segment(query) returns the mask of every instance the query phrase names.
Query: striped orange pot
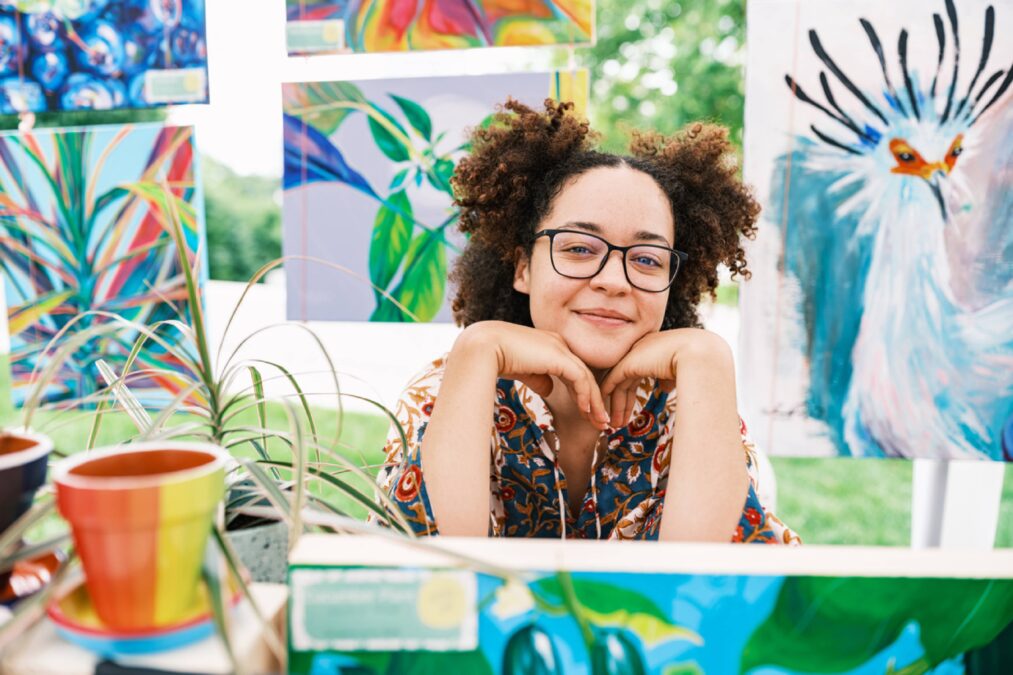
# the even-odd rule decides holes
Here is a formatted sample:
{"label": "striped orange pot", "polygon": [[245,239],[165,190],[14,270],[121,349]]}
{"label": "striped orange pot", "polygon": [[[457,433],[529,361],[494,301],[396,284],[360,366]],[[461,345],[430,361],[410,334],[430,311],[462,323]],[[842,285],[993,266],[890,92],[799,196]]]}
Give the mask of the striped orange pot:
{"label": "striped orange pot", "polygon": [[126,630],[151,629],[169,625],[183,617],[195,601],[202,560],[214,514],[224,493],[224,475],[227,453],[217,446],[193,443],[150,442],[104,449],[76,455],[53,465],[53,480],[57,489],[57,506],[62,516],[70,523],[75,546],[83,564],[88,591],[99,618],[111,629]]}

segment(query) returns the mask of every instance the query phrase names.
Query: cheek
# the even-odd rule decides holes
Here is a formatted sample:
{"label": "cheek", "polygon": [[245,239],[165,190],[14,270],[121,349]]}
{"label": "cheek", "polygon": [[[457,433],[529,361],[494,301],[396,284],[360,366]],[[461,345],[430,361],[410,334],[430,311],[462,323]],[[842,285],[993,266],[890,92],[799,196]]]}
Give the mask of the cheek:
{"label": "cheek", "polygon": [[640,306],[641,316],[645,324],[649,325],[652,330],[660,330],[664,322],[669,296],[668,292],[657,294],[652,294],[644,299]]}
{"label": "cheek", "polygon": [[532,276],[532,292],[529,297],[532,322],[535,328],[556,331],[566,314],[564,308],[586,283],[578,280],[570,280],[560,276],[549,270],[549,275],[538,276],[536,271]]}

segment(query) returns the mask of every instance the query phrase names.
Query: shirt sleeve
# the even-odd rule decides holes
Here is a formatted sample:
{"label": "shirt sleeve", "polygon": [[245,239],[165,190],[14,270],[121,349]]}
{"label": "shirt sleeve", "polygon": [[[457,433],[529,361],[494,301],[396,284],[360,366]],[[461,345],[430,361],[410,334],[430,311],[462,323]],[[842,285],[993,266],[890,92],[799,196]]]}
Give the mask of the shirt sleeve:
{"label": "shirt sleeve", "polygon": [[[384,446],[385,461],[377,476],[377,482],[380,489],[387,497],[385,508],[391,521],[396,520],[405,524],[417,535],[437,535],[438,531],[422,475],[421,444],[435,402],[443,372],[446,357],[440,357],[412,379],[400,397],[393,412],[397,422],[393,421]],[[371,513],[368,521],[391,524]]]}
{"label": "shirt sleeve", "polygon": [[758,496],[759,480],[758,461],[756,444],[750,439],[745,422],[740,420],[740,429],[749,479],[749,490],[740,521],[732,538],[732,542],[801,545],[801,538],[762,504]]}

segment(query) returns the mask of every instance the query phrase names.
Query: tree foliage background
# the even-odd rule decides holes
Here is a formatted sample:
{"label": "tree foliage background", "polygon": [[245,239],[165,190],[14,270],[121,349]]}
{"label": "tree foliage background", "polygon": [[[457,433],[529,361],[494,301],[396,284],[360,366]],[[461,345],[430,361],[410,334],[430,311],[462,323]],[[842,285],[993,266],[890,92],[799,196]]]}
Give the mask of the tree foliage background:
{"label": "tree foliage background", "polygon": [[668,134],[695,120],[715,121],[730,128],[732,141],[741,149],[744,103],[745,24],[745,0],[599,0],[597,15],[597,44],[579,55],[578,62],[590,70],[592,91],[590,116],[593,127],[601,131],[606,148],[615,152],[625,151],[630,129],[652,129]]}

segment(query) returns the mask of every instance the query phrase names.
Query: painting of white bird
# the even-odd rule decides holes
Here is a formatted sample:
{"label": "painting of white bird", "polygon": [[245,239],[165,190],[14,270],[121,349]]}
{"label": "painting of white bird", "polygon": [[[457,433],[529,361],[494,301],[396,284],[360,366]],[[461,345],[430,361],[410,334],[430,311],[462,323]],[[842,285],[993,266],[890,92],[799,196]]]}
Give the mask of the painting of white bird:
{"label": "painting of white bird", "polygon": [[[752,1],[750,9],[745,153],[747,180],[755,183],[765,207],[760,236],[751,251],[756,278],[743,289],[743,367],[753,408],[771,430],[786,430],[766,440],[771,451],[798,454],[1013,461],[1013,87],[1013,4],[967,0],[813,3]],[[777,29],[790,26],[795,40],[759,40],[763,34]]]}

